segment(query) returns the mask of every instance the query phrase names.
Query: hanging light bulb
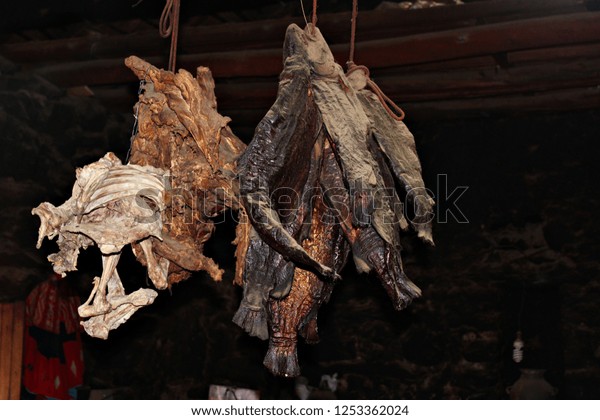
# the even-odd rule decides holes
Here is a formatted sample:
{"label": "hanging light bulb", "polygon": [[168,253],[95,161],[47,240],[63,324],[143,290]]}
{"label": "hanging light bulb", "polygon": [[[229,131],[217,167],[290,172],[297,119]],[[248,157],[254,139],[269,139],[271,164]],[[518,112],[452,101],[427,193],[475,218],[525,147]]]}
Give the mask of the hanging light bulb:
{"label": "hanging light bulb", "polygon": [[517,335],[515,340],[513,343],[513,353],[512,357],[514,362],[518,363],[522,362],[523,358],[523,353],[524,343],[522,339],[522,336],[521,331],[517,331]]}

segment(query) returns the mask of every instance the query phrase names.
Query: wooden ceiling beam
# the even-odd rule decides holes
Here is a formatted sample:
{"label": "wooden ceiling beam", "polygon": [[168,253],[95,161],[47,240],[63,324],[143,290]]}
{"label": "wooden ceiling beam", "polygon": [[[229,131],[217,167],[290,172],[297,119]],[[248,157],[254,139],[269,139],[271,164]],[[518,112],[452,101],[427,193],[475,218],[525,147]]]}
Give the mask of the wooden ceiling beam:
{"label": "wooden ceiling beam", "polygon": [[[558,90],[592,87],[600,85],[600,58],[589,58],[575,61],[563,60],[525,63],[504,68],[493,65],[483,68],[442,70],[402,74],[382,73],[374,72],[373,78],[386,94],[402,106],[420,102],[443,101],[523,94],[529,95]],[[239,109],[266,111],[276,98],[278,84],[276,76],[259,80],[250,80],[246,78],[233,80],[216,79],[216,95],[220,110]],[[136,100],[135,90],[125,85],[118,87],[95,87],[94,94],[104,103],[111,106],[117,106],[121,110],[131,110]]]}
{"label": "wooden ceiling beam", "polygon": [[[361,42],[356,44],[355,61],[374,69],[396,67],[499,54],[508,54],[512,52],[587,43],[600,43],[600,11],[532,19],[396,38]],[[178,66],[194,72],[198,65],[209,66],[215,78],[255,77],[277,76],[282,68],[282,57],[281,48],[181,55],[178,59]],[[34,71],[59,86],[114,84],[129,82],[135,79],[129,70],[123,65],[122,60],[106,59],[71,62],[45,66]],[[345,62],[348,47],[345,43],[330,46],[338,62]],[[143,57],[156,66],[165,65],[163,57]]]}
{"label": "wooden ceiling beam", "polygon": [[[357,21],[357,40],[364,41],[394,37],[494,23],[586,11],[585,6],[581,0],[489,0],[457,6],[410,10],[374,10],[361,12]],[[10,43],[0,46],[0,54],[18,63],[34,63],[69,60],[82,60],[123,57],[133,54],[141,56],[159,56],[168,52],[169,42],[161,37],[155,29],[131,34],[107,36],[98,34],[82,37],[28,42]],[[185,54],[194,54],[232,50],[280,48],[287,25],[292,22],[303,24],[302,18],[297,18],[283,19],[191,27],[183,27],[180,33],[179,52]],[[349,38],[350,14],[345,12],[319,16],[319,26],[330,44],[346,43]]]}
{"label": "wooden ceiling beam", "polygon": [[[528,113],[565,112],[598,108],[597,106],[600,101],[600,90],[595,87],[575,88],[546,91],[528,95],[519,94],[478,98],[467,98],[404,103],[402,107],[406,114],[408,123],[412,120],[420,120],[420,121],[463,118],[475,118],[485,116],[509,115],[513,116]],[[267,111],[263,109],[244,109],[219,107],[219,112],[233,119],[230,125],[239,137],[246,142],[250,140],[255,128]]]}

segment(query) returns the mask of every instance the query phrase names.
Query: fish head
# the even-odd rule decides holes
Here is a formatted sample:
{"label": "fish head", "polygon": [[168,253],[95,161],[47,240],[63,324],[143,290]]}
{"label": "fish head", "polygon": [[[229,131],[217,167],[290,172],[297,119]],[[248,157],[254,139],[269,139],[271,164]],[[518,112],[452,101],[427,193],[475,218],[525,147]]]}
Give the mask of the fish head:
{"label": "fish head", "polygon": [[288,26],[284,43],[284,61],[291,57],[299,56],[309,64],[313,72],[320,76],[335,76],[338,72],[339,65],[335,63],[333,55],[322,35],[319,29],[311,24],[307,24],[306,29],[301,29],[297,24],[292,24]]}

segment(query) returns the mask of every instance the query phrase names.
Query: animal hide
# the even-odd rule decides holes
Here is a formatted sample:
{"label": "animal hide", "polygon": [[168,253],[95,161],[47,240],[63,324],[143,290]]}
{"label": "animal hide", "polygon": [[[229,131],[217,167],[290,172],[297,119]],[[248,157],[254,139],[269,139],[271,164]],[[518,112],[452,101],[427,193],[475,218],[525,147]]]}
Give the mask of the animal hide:
{"label": "animal hide", "polygon": [[[228,126],[230,119],[219,114],[214,93],[214,81],[208,68],[199,66],[195,79],[187,70],[180,69],[176,74],[155,67],[135,56],[125,59],[125,64],[141,79],[143,87],[135,110],[138,122],[138,131],[132,138],[130,163],[152,166],[170,171],[170,188],[165,199],[166,205],[163,241],[152,240],[157,254],[171,261],[168,277],[169,285],[188,278],[192,271],[206,270],[214,280],[221,280],[223,272],[213,260],[203,255],[204,244],[211,236],[215,228],[213,218],[227,209],[240,210],[238,198],[237,159],[246,147],[233,133]],[[238,254],[238,265],[234,282],[241,284],[241,278],[249,234],[248,223],[240,223],[237,230]],[[147,263],[137,245],[133,247],[142,264]]]}

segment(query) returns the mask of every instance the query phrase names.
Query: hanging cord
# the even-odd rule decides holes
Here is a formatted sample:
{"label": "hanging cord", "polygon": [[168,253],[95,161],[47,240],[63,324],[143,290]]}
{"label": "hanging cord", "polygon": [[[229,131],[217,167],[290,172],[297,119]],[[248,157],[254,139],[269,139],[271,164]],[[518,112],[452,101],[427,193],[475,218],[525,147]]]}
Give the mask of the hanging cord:
{"label": "hanging cord", "polygon": [[131,151],[133,144],[134,139],[137,134],[139,130],[139,110],[140,106],[139,97],[145,93],[145,89],[147,82],[147,76],[150,68],[149,66],[144,75],[143,79],[139,81],[138,96],[138,103],[135,108],[134,121],[130,138],[130,145],[126,157],[125,162],[128,163],[131,155]]}
{"label": "hanging cord", "polygon": [[354,62],[356,29],[356,24],[358,13],[358,0],[353,0],[353,4],[351,24],[351,32],[349,58],[347,64],[347,76],[356,71],[360,70],[364,72],[367,79],[367,86],[376,94],[384,108],[392,118],[398,121],[402,121],[404,119],[405,115],[404,111],[384,93],[381,89],[370,77],[370,71],[365,65],[356,65]]}
{"label": "hanging cord", "polygon": [[305,24],[305,26],[308,26],[308,23],[304,7],[303,0],[300,0],[301,10],[304,18]]}
{"label": "hanging cord", "polygon": [[313,30],[313,32],[315,27],[316,29],[317,19],[317,0],[313,0],[312,20]]}
{"label": "hanging cord", "polygon": [[405,115],[404,111],[392,100],[388,97],[374,81],[370,78],[370,74],[369,70],[366,66],[362,65],[357,65],[352,62],[348,62],[347,65],[348,69],[345,76],[347,76],[356,71],[360,70],[364,72],[367,79],[367,86],[376,94],[385,110],[386,110],[391,117],[398,121],[402,121],[404,119]]}
{"label": "hanging cord", "polygon": [[356,23],[358,12],[358,0],[353,0],[353,5],[351,23],[351,28],[350,49],[348,63],[354,64],[355,39],[356,29]]}
{"label": "hanging cord", "polygon": [[159,29],[160,36],[164,38],[171,36],[171,42],[169,60],[168,70],[175,73],[178,36],[179,28],[180,0],[166,0],[166,3],[160,18]]}

